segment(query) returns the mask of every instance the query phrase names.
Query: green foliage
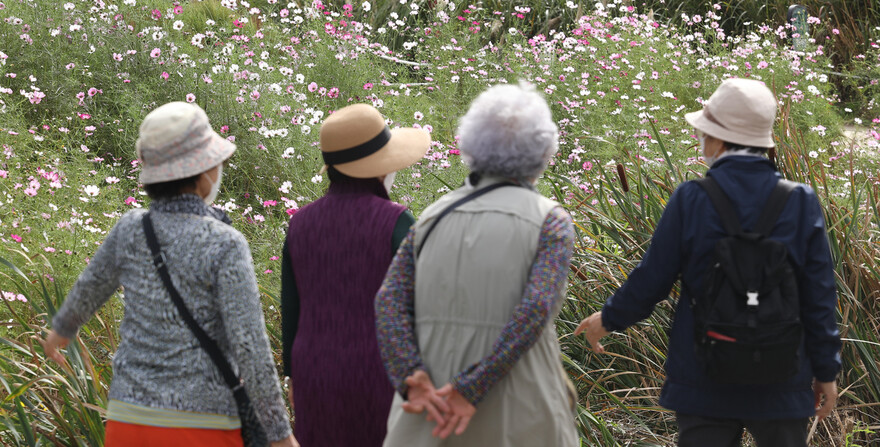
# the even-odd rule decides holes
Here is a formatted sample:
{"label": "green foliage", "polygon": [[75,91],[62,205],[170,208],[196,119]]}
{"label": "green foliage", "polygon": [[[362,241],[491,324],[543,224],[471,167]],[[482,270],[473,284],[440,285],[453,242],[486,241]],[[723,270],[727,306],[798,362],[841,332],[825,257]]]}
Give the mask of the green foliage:
{"label": "green foliage", "polygon": [[97,446],[103,445],[104,423],[103,417],[106,406],[108,387],[112,373],[109,363],[109,356],[116,348],[116,330],[120,315],[102,315],[82,329],[81,337],[74,341],[67,350],[68,365],[60,366],[48,360],[37,343],[38,339],[45,336],[44,329],[64,299],[65,287],[51,277],[52,270],[47,259],[40,257],[33,259],[19,251],[18,257],[30,269],[44,273],[35,280],[27,275],[8,260],[0,257],[0,278],[5,286],[14,285],[14,290],[23,296],[28,306],[20,307],[8,301],[2,300],[11,317],[0,342],[0,439],[6,446],[60,445]]}

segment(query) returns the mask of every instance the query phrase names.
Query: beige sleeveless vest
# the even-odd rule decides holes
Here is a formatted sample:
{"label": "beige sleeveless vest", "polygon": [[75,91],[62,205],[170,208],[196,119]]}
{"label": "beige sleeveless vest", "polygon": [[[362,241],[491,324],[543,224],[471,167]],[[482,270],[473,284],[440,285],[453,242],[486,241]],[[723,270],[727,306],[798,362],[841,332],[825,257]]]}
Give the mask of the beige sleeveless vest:
{"label": "beige sleeveless vest", "polygon": [[[415,284],[415,330],[422,359],[434,383],[438,388],[451,381],[455,375],[492,353],[494,344],[523,297],[530,269],[536,257],[541,228],[549,212],[559,204],[529,189],[511,186],[497,189],[464,204],[448,215],[437,225],[416,261]],[[553,446],[576,446],[578,442],[570,403],[572,398],[566,384],[554,322],[563,301],[563,290],[539,339],[519,360],[505,377],[496,383],[481,402],[466,432],[460,436],[452,435],[445,441],[430,436],[435,423],[425,421],[425,416],[405,413],[401,408],[402,398],[396,394],[389,417],[385,446],[472,446],[476,447]],[[415,226],[415,248],[420,247],[426,232],[438,215],[452,203],[475,190],[466,185],[444,196],[424,212]],[[486,178],[478,186],[482,188],[501,180]]]}

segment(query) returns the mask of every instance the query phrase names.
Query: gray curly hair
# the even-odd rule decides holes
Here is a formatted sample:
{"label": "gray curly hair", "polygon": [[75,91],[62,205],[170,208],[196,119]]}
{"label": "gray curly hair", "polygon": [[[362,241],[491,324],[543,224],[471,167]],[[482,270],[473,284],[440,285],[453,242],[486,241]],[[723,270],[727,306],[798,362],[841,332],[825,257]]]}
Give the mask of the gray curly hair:
{"label": "gray curly hair", "polygon": [[458,131],[460,138],[459,146],[463,160],[473,172],[525,181],[536,179],[543,172],[550,158],[556,153],[558,146],[558,129],[552,118],[551,110],[542,96],[531,84],[520,81],[519,85],[502,84],[491,87],[476,98],[465,115],[460,120]]}

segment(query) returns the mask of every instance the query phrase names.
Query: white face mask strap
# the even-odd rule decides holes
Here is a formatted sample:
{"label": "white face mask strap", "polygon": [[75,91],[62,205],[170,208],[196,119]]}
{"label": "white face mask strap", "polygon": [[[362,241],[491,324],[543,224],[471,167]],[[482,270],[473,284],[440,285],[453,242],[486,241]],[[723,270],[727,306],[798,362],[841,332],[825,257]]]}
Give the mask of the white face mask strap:
{"label": "white face mask strap", "polygon": [[218,195],[222,177],[223,170],[222,172],[223,165],[221,163],[217,168],[217,175],[216,179],[212,184],[211,189],[208,195],[204,199],[205,203],[210,206],[214,201]]}
{"label": "white face mask strap", "polygon": [[388,193],[390,194],[391,189],[396,176],[396,171],[386,175],[383,182],[385,188]]}
{"label": "white face mask strap", "polygon": [[717,157],[709,157],[706,153],[706,143],[707,135],[701,131],[697,131],[697,134],[701,150],[701,154],[703,157],[706,164],[711,167],[717,159]]}

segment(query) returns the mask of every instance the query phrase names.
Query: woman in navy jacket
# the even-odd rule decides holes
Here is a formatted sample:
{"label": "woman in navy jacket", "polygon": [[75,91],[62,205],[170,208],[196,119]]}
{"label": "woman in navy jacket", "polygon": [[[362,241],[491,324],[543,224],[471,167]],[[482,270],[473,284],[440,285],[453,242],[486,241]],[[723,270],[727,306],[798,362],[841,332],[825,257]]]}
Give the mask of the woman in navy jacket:
{"label": "woman in navy jacket", "polygon": [[[807,419],[817,413],[821,419],[831,413],[837,396],[835,379],[841,365],[839,354],[840,342],[835,313],[837,302],[835,278],[822,210],[815,194],[808,186],[800,184],[792,191],[769,237],[784,244],[797,276],[804,336],[800,354],[799,374],[785,382],[768,385],[719,384],[712,381],[698,364],[695,347],[694,315],[690,306],[691,292],[702,290],[716,241],[727,235],[720,218],[706,192],[696,182],[685,182],[674,192],[657,226],[644,258],[600,311],[583,320],[574,334],[584,333],[596,352],[605,352],[598,340],[612,331],[620,331],[648,317],[657,303],[664,300],[680,274],[684,285],[672,324],[666,368],[667,377],[660,397],[661,405],[676,412],[679,429],[679,446],[738,446],[744,429],[748,429],[760,447],[806,446]],[[711,166],[707,174],[715,180],[737,211],[742,228],[752,228],[780,177],[773,163],[763,156],[768,148],[773,146],[772,129],[776,111],[776,102],[771,92],[759,81],[732,78],[720,86],[701,110],[687,115],[687,121],[696,128],[707,164]],[[816,412],[823,396],[825,401]]]}

